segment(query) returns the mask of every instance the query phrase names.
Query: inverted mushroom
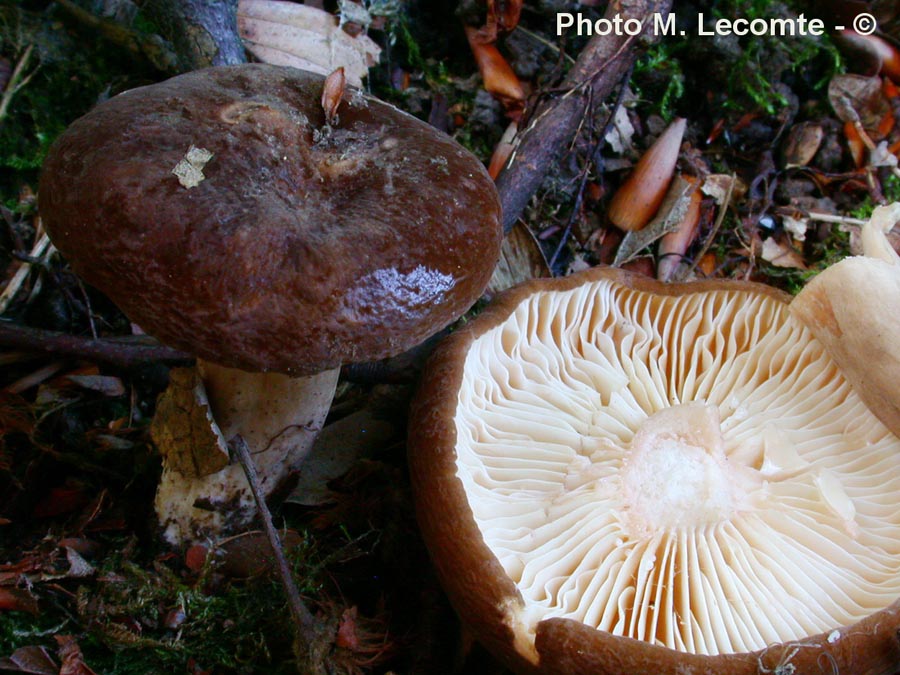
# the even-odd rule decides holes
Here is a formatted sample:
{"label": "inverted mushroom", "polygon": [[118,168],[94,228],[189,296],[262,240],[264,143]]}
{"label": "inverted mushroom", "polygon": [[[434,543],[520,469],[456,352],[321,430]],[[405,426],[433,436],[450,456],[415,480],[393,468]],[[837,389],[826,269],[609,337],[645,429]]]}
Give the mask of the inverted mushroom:
{"label": "inverted mushroom", "polygon": [[410,463],[418,516],[438,573],[457,611],[489,649],[518,672],[604,674],[812,672],[831,661],[840,673],[892,673],[900,657],[898,603],[900,588],[900,440],[872,413],[819,341],[788,310],[789,297],[764,285],[717,282],[665,285],[607,268],[562,279],[528,283],[510,292],[446,341],[432,358],[415,401],[410,428]]}
{"label": "inverted mushroom", "polygon": [[[204,378],[228,381],[237,396],[210,394],[216,413],[247,422],[227,434],[251,434],[263,414],[275,421],[253,451],[292,452],[288,461],[272,460],[274,472],[264,479],[272,487],[299,462],[321,417],[284,409],[302,395],[298,378],[334,369],[347,362],[373,360],[404,351],[454,320],[477,299],[489,278],[500,248],[499,203],[492,183],[478,160],[449,138],[420,121],[352,88],[345,92],[335,120],[327,120],[321,106],[323,77],[288,68],[256,64],[200,70],[114,97],[74,123],[51,148],[42,173],[38,206],[52,239],[80,276],[107,294],[141,328],[166,343],[197,355],[204,363]],[[167,477],[178,484],[157,502],[172,540],[190,539],[222,524],[220,489],[226,479],[220,474],[198,477],[167,469]],[[336,372],[318,377],[317,391],[333,390]],[[250,493],[242,492],[240,522],[253,512]],[[258,413],[248,417],[240,400],[250,398]],[[250,373],[264,373],[269,382],[262,384]],[[180,490],[188,504],[172,501]]]}

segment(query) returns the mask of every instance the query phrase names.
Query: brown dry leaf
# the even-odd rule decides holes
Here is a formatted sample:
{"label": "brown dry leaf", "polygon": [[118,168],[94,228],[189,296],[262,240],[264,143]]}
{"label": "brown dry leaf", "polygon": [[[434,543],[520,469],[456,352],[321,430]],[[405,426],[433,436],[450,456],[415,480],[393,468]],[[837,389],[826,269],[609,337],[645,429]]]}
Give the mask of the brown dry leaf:
{"label": "brown dry leaf", "polygon": [[552,276],[548,265],[540,246],[531,231],[522,222],[517,222],[504,239],[501,246],[500,258],[488,286],[487,291],[488,295],[494,295],[512,286],[532,278],[539,278]]}
{"label": "brown dry leaf", "polygon": [[465,32],[480,72],[485,90],[500,99],[507,108],[521,107],[525,99],[525,93],[519,80],[510,66],[493,42],[485,42],[479,38],[478,29],[466,25]]}
{"label": "brown dry leaf", "polygon": [[334,124],[337,118],[337,112],[342,100],[346,85],[346,79],[344,67],[339,67],[327,76],[324,83],[321,99],[321,104],[326,117],[326,121],[329,125]]}
{"label": "brown dry leaf", "polygon": [[491,177],[496,180],[500,173],[507,163],[516,146],[516,136],[518,129],[518,122],[512,121],[508,126],[501,138],[495,147],[488,165],[488,172]]}
{"label": "brown dry leaf", "polygon": [[488,34],[492,34],[494,39],[498,32],[503,33],[508,33],[515,29],[519,22],[523,1],[521,0],[487,0],[487,16],[486,25],[483,30]]}
{"label": "brown dry leaf", "polygon": [[369,67],[377,63],[381,48],[365,35],[351,36],[340,27],[338,18],[322,10],[307,5],[275,0],[240,0],[238,7],[238,29],[246,48],[259,60],[267,63],[290,66],[326,75],[341,67],[345,67],[347,80],[353,86],[360,87]]}
{"label": "brown dry leaf", "polygon": [[784,154],[786,168],[807,166],[817,153],[825,135],[823,127],[819,124],[807,121],[793,126],[789,133]]}
{"label": "brown dry leaf", "polygon": [[699,228],[701,214],[702,196],[700,189],[700,179],[688,176],[687,181],[694,185],[694,189],[689,191],[687,208],[683,210],[684,215],[674,228],[662,237],[659,244],[656,274],[658,279],[665,281],[678,280],[689,271],[689,266],[685,262],[685,253],[696,238]]}
{"label": "brown dry leaf", "polygon": [[56,635],[55,638],[58,644],[58,655],[62,662],[58,675],[97,675],[84,661],[84,658],[80,647],[74,637],[70,635]]}
{"label": "brown dry leaf", "polygon": [[0,611],[22,611],[37,615],[38,613],[38,603],[36,598],[26,590],[14,587],[0,587]]}
{"label": "brown dry leaf", "polygon": [[59,675],[59,669],[46,649],[38,646],[26,646],[18,649],[8,658],[0,658],[0,671],[16,673],[24,673],[30,675]]}
{"label": "brown dry leaf", "polygon": [[706,177],[701,189],[704,194],[713,198],[716,202],[718,206],[726,206],[725,201],[730,196],[732,200],[739,200],[747,191],[747,187],[745,183],[735,176],[726,174],[713,174]]}
{"label": "brown dry leaf", "polygon": [[790,268],[805,270],[807,268],[801,255],[788,244],[783,242],[778,241],[775,237],[769,237],[763,241],[762,246],[761,257],[775,267]]}
{"label": "brown dry leaf", "polygon": [[347,473],[359,458],[373,454],[398,433],[395,425],[376,417],[370,409],[363,408],[324,427],[315,440],[311,450],[298,471],[297,482],[291,494],[286,501],[306,506],[318,506],[334,501],[334,494],[326,487],[329,482]]}
{"label": "brown dry leaf", "polygon": [[890,110],[888,102],[883,95],[881,77],[866,77],[858,75],[836,75],[829,83],[828,94],[829,100],[838,117],[844,122],[860,122],[866,130],[877,130],[879,125]]}
{"label": "brown dry leaf", "polygon": [[121,379],[114,376],[92,375],[83,375],[74,374],[64,376],[65,379],[82,388],[99,393],[108,397],[117,397],[125,395],[126,389]]}

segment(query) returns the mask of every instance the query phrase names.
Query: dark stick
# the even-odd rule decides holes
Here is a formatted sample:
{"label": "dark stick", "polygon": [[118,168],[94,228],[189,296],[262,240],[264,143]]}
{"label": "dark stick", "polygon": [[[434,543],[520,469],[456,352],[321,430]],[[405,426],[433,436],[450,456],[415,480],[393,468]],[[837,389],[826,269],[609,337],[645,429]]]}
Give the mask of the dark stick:
{"label": "dark stick", "polygon": [[229,446],[236,456],[244,471],[262,520],[265,532],[274,556],[281,581],[288,598],[290,609],[296,625],[298,640],[307,654],[313,653],[320,634],[316,620],[303,601],[293,578],[281,541],[266,503],[249,447],[244,439],[239,434],[229,442]]}
{"label": "dark stick", "polygon": [[531,121],[520,134],[513,154],[496,181],[502,204],[504,232],[509,232],[531,198],[538,189],[547,172],[573,140],[591,100],[599,102],[606,98],[631,67],[636,57],[637,49],[653,24],[653,13],[668,13],[672,0],[623,0],[610,3],[605,16],[611,20],[619,13],[624,21],[632,17],[641,20],[645,31],[643,37],[611,34],[592,38],[579,56],[575,65],[563,82],[565,93],[538,106],[531,117]]}
{"label": "dark stick", "polygon": [[33,351],[92,360],[126,368],[149,362],[167,362],[175,364],[186,364],[193,360],[192,356],[184,352],[162,345],[148,337],[107,338],[93,339],[29,327],[5,321],[0,321],[0,346],[27,351]]}

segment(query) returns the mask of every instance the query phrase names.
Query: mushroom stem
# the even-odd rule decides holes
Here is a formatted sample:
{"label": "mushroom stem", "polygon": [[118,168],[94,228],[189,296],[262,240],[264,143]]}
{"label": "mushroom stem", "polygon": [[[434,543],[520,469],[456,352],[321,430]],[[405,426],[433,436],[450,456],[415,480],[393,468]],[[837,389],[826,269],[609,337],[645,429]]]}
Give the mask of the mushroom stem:
{"label": "mushroom stem", "polygon": [[277,373],[250,373],[198,360],[195,371],[173,371],[173,383],[160,399],[151,432],[164,458],[163,471],[155,502],[156,511],[166,540],[175,545],[236,529],[249,523],[258,511],[241,465],[228,463],[226,443],[240,435],[250,448],[263,493],[267,497],[301,464],[323,424],[331,403],[340,369],[332,369],[309,377],[295,378]]}
{"label": "mushroom stem", "polygon": [[809,328],[839,366],[843,374],[873,413],[896,435],[900,436],[900,355],[896,348],[896,337],[900,332],[900,258],[888,242],[887,234],[900,219],[900,203],[875,208],[870,220],[863,226],[861,236],[864,255],[846,258],[816,276],[789,305],[793,316]]}

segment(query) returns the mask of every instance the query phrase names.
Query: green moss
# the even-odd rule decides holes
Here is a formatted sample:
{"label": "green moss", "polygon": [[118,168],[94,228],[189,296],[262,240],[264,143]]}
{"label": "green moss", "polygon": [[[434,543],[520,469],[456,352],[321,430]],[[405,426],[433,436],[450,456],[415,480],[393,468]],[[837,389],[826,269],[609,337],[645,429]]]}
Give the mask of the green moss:
{"label": "green moss", "polygon": [[50,13],[34,14],[16,6],[0,5],[0,56],[8,60],[14,69],[31,49],[23,70],[24,77],[31,76],[15,93],[4,119],[0,120],[0,170],[0,202],[14,205],[16,194],[23,185],[35,186],[40,167],[52,142],[72,121],[86,112],[102,98],[142,81],[150,72],[102,40],[88,39],[69,28],[66,23],[54,20]]}
{"label": "green moss", "polygon": [[[244,672],[295,673],[292,652],[293,624],[282,587],[271,578],[258,578],[245,581],[223,581],[212,566],[197,578],[180,572],[160,562],[146,561],[139,565],[127,559],[127,543],[119,542],[119,547],[100,563],[97,575],[65,595],[37,583],[35,590],[41,600],[41,612],[36,616],[19,612],[0,612],[0,658],[25,645],[38,645],[55,652],[54,633],[75,634],[88,666],[107,675],[138,675],[183,672],[190,658],[200,667],[219,673]],[[288,553],[302,594],[319,594],[324,562],[309,538]]]}

